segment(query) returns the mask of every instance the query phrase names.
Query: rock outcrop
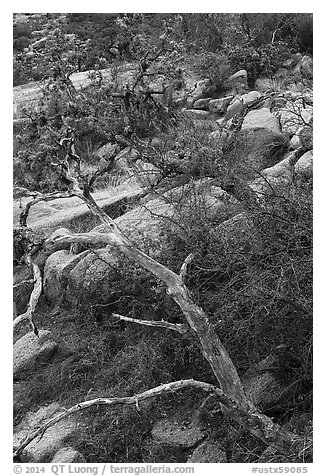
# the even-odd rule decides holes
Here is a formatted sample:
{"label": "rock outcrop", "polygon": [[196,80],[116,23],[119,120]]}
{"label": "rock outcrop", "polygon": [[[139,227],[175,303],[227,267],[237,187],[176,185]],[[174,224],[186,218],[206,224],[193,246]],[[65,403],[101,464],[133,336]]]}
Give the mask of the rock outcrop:
{"label": "rock outcrop", "polygon": [[67,250],[60,250],[50,255],[45,264],[44,271],[43,287],[45,295],[46,295],[50,302],[59,302],[63,296],[63,293],[67,286],[69,274],[76,265],[91,252],[86,251],[77,255],[72,254]]}
{"label": "rock outcrop", "polygon": [[47,361],[54,355],[58,348],[58,344],[53,337],[51,332],[46,330],[40,330],[37,337],[32,331],[20,338],[15,344],[13,348],[13,370],[14,378],[18,380],[24,378],[27,373],[35,369],[38,365]]}
{"label": "rock outcrop", "polygon": [[162,420],[157,421],[151,431],[152,438],[157,442],[182,448],[192,448],[202,441],[208,434],[203,430],[200,427],[190,420],[185,420],[177,418],[167,418]]}
{"label": "rock outcrop", "polygon": [[[25,449],[22,455],[23,462],[39,463],[40,462],[44,463],[49,462],[60,449],[66,447],[69,442],[75,441],[80,430],[80,424],[77,419],[72,416],[60,421],[47,429],[41,439],[37,438],[30,443]],[[41,407],[38,411],[27,413],[21,423],[15,428],[14,435],[14,447],[17,448],[26,438],[30,430],[40,426],[64,410],[58,403],[51,403],[50,405]]]}
{"label": "rock outcrop", "polygon": [[276,134],[280,134],[282,131],[280,123],[278,119],[272,114],[268,108],[262,108],[257,110],[253,110],[248,113],[245,118],[242,125],[242,130],[263,128],[268,129]]}

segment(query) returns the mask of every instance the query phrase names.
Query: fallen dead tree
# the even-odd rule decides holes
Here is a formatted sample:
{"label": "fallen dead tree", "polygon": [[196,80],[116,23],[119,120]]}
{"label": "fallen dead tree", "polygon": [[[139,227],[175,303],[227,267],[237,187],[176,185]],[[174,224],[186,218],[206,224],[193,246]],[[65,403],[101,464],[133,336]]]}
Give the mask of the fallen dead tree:
{"label": "fallen dead tree", "polygon": [[[274,423],[272,419],[261,413],[247,397],[236,369],[228,353],[221,342],[203,309],[195,303],[184,282],[187,271],[187,267],[193,257],[187,257],[178,275],[149,256],[141,250],[124,235],[115,223],[95,202],[90,192],[89,184],[86,179],[81,173],[79,165],[80,159],[76,153],[72,137],[65,142],[67,154],[64,170],[66,183],[70,184],[70,193],[78,197],[86,203],[93,215],[97,216],[106,227],[107,233],[92,233],[70,234],[45,240],[33,250],[34,255],[41,249],[55,250],[64,244],[71,243],[89,243],[96,244],[101,243],[112,246],[122,254],[151,273],[164,283],[168,293],[180,308],[185,318],[186,323],[172,326],[161,322],[150,324],[181,332],[189,332],[197,342],[202,353],[212,370],[220,388],[215,387],[207,383],[188,380],[169,383],[134,396],[121,398],[101,398],[85,402],[78,403],[68,410],[50,420],[42,427],[31,432],[27,438],[19,447],[14,449],[14,456],[17,457],[31,441],[40,436],[52,425],[71,414],[95,405],[136,404],[140,401],[163,393],[176,391],[189,387],[195,387],[215,394],[221,406],[223,413],[237,422],[252,434],[281,453],[287,453],[291,452],[297,454],[302,450],[304,443],[298,436]],[[115,315],[120,319],[135,322],[141,325],[149,325],[147,321],[136,320],[123,316]],[[30,206],[22,212],[22,226],[26,226]],[[33,310],[37,303],[37,299],[33,299]],[[74,166],[69,165],[68,158]]]}

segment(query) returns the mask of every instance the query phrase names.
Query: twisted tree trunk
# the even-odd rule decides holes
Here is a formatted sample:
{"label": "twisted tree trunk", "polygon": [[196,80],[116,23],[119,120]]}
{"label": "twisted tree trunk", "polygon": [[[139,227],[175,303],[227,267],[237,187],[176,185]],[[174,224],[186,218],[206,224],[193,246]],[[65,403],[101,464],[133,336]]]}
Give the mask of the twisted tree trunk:
{"label": "twisted tree trunk", "polygon": [[[223,411],[254,435],[283,453],[290,451],[295,451],[302,446],[302,441],[295,435],[283,429],[268,417],[260,412],[246,396],[240,378],[232,361],[222,343],[216,334],[204,310],[194,302],[189,291],[184,283],[184,279],[191,256],[187,257],[178,275],[149,256],[141,250],[124,235],[115,223],[96,203],[90,193],[89,184],[80,173],[80,159],[76,154],[71,141],[67,155],[76,161],[75,174],[72,174],[67,160],[64,170],[71,189],[70,193],[78,197],[84,201],[92,213],[100,219],[107,229],[107,233],[95,233],[71,234],[47,240],[42,244],[44,248],[53,250],[63,244],[70,243],[104,243],[110,245],[164,282],[167,288],[167,292],[179,306],[187,322],[187,327],[197,340],[201,351],[211,368],[220,386],[216,391]],[[123,403],[130,403],[135,397],[129,397],[131,400],[110,399],[104,404]],[[22,224],[26,226],[30,204],[22,214]],[[169,389],[178,389],[184,387],[179,383],[171,382]],[[202,382],[198,384],[186,383],[206,389],[208,384]],[[78,409],[91,406],[85,403],[79,404]],[[184,326],[174,330],[185,332]],[[151,395],[157,394],[157,389],[152,389]],[[33,202],[39,201],[40,197],[35,197]],[[34,438],[39,434],[34,433]],[[96,404],[102,404],[98,400]],[[165,323],[164,327],[168,327]]]}

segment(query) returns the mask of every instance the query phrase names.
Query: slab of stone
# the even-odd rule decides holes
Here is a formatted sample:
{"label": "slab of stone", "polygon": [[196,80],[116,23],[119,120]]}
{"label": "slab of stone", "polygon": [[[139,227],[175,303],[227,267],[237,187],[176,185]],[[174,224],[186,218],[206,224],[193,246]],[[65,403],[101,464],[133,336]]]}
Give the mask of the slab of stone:
{"label": "slab of stone", "polygon": [[303,125],[308,124],[312,121],[313,113],[313,107],[309,105],[304,107],[302,103],[302,99],[300,97],[294,101],[288,101],[283,107],[278,110],[276,114],[282,129],[282,132],[287,134],[291,137],[298,132],[298,131]]}
{"label": "slab of stone", "polygon": [[44,292],[47,298],[50,302],[55,303],[59,301],[62,297],[66,288],[68,275],[74,268],[90,251],[86,251],[77,255],[72,254],[67,250],[59,250],[48,257],[45,263],[44,272]]}
{"label": "slab of stone", "polygon": [[210,115],[208,111],[206,111],[198,109],[188,109],[184,111],[184,115],[185,114],[189,117],[195,119],[204,119],[209,117]]}
{"label": "slab of stone", "polygon": [[54,339],[51,332],[46,330],[39,330],[39,335],[37,336],[32,332],[30,332],[19,339],[15,344],[13,348],[13,371],[14,379],[18,380],[24,378],[27,372],[32,371],[39,364],[48,361],[58,349],[58,344]]}
{"label": "slab of stone", "polygon": [[300,157],[300,158],[297,162],[294,167],[294,170],[295,174],[299,175],[303,178],[312,178],[313,174],[313,152],[314,151],[310,150]]}
{"label": "slab of stone", "polygon": [[64,447],[59,450],[55,455],[51,462],[52,463],[85,463],[87,462],[85,458],[80,452],[76,450],[72,447]]}
{"label": "slab of stone", "polygon": [[212,98],[207,98],[203,99],[198,99],[193,105],[193,109],[206,110],[208,110],[209,106],[210,101],[211,103]]}
{"label": "slab of stone", "polygon": [[262,109],[253,110],[248,113],[245,118],[242,125],[242,130],[250,129],[263,128],[268,129],[276,133],[281,133],[281,127],[278,118],[273,115],[268,108],[260,108]]}
{"label": "slab of stone", "polygon": [[210,100],[208,106],[209,110],[214,113],[217,114],[221,115],[225,113],[228,106],[232,100],[234,96],[232,95],[226,97],[215,99]]}
{"label": "slab of stone", "polygon": [[226,453],[220,445],[219,447],[219,443],[215,441],[205,441],[197,447],[189,458],[188,457],[187,463],[228,463]]}
{"label": "slab of stone", "polygon": [[277,371],[279,368],[279,363],[278,358],[271,354],[257,364],[252,370],[248,371],[243,380],[243,384],[245,392],[248,397],[254,404],[256,406],[263,410],[267,409],[279,402],[283,399],[286,398],[289,392],[289,388],[285,384],[280,382],[277,377]]}
{"label": "slab of stone", "polygon": [[191,448],[199,443],[207,436],[206,432],[201,429],[194,423],[190,421],[181,421],[177,418],[166,418],[156,422],[151,432],[154,440],[161,443],[182,448]]}
{"label": "slab of stone", "polygon": [[238,114],[242,112],[246,106],[248,106],[253,103],[262,96],[260,92],[256,91],[250,91],[249,93],[241,95],[242,96],[236,96],[230,103],[227,109],[225,119],[229,119]]}
{"label": "slab of stone", "polygon": [[[30,443],[23,452],[22,457],[23,462],[43,463],[50,462],[56,453],[77,437],[77,435],[80,430],[77,419],[72,416],[60,421],[46,430],[41,439],[37,438]],[[43,406],[37,412],[29,412],[22,421],[16,428],[14,434],[14,448],[17,448],[26,438],[30,431],[34,430],[44,424],[49,420],[64,410],[59,404],[55,402],[47,406]]]}

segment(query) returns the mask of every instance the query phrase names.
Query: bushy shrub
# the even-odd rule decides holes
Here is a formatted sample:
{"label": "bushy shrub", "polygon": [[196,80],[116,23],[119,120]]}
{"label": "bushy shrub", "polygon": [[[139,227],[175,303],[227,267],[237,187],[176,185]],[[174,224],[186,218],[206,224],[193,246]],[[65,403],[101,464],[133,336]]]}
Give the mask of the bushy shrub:
{"label": "bushy shrub", "polygon": [[225,47],[225,52],[231,68],[234,72],[240,69],[246,69],[248,73],[248,85],[253,88],[256,79],[262,76],[266,76],[268,77],[275,73],[281,66],[284,60],[288,58],[289,48],[284,42],[276,42],[257,46],[253,46],[249,44],[232,46]]}
{"label": "bushy shrub", "polygon": [[167,128],[177,118],[173,113],[148,95],[145,88],[139,87],[127,97],[119,86],[109,81],[104,82],[100,73],[95,73],[90,78],[92,83],[81,93],[76,90],[62,70],[60,77],[47,79],[43,88],[43,97],[39,102],[26,109],[25,114],[30,120],[28,126],[22,129],[16,138],[17,148],[17,155],[24,164],[28,174],[24,177],[16,177],[17,185],[28,186],[42,191],[51,190],[63,187],[59,179],[60,173],[55,170],[55,162],[53,158],[57,155],[59,160],[64,157],[64,149],[59,147],[59,142],[69,128],[74,131],[76,149],[82,160],[82,165],[86,167],[93,161],[95,151],[100,147],[110,141],[114,143],[118,142],[123,147],[144,137],[150,137]]}
{"label": "bushy shrub", "polygon": [[22,37],[25,37],[30,38],[32,33],[30,24],[27,22],[18,22],[13,25],[13,36],[14,40],[16,40]]}
{"label": "bushy shrub", "polygon": [[202,52],[201,54],[195,57],[195,61],[193,66],[195,71],[203,78],[209,78],[215,91],[213,91],[213,95],[216,96],[222,93],[224,88],[225,82],[230,75],[230,64],[228,58],[225,54],[221,53]]}
{"label": "bushy shrub", "polygon": [[30,39],[28,37],[24,36],[25,37],[20,37],[14,40],[13,45],[15,51],[21,52],[26,48],[28,47],[30,43]]}
{"label": "bushy shrub", "polygon": [[254,129],[246,129],[239,132],[223,157],[227,164],[228,169],[247,179],[252,179],[263,169],[273,166],[280,161],[288,149],[289,141],[283,134],[276,133],[270,130],[262,128],[256,128]]}

